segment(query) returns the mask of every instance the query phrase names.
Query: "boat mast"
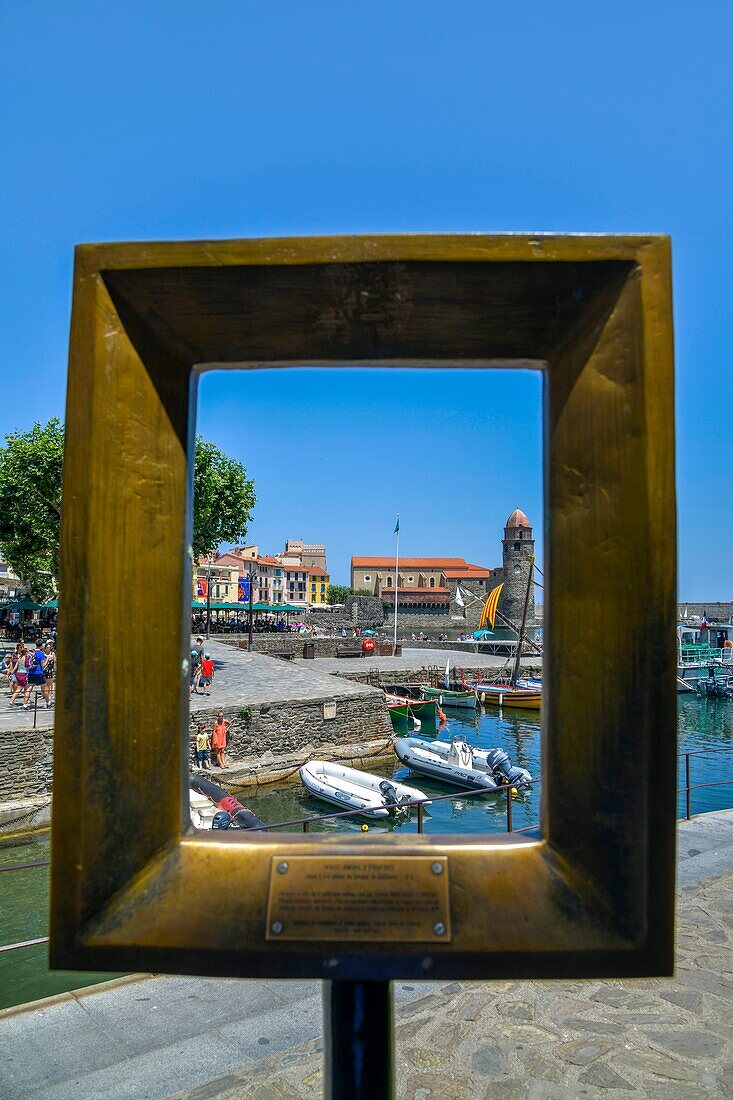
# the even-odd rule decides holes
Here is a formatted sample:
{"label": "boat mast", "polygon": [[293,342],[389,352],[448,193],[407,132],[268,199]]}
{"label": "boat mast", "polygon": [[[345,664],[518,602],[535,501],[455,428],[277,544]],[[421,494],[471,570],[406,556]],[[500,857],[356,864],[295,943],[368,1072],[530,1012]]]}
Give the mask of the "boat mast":
{"label": "boat mast", "polygon": [[397,625],[398,603],[399,556],[399,534],[400,520],[398,514],[394,532],[396,539],[395,572],[394,582],[395,586],[394,619],[393,656],[397,653]]}
{"label": "boat mast", "polygon": [[527,615],[535,561],[533,555],[530,562],[530,567],[521,623],[517,644],[514,668],[510,682],[512,687],[515,687],[519,673],[522,647],[524,639]]}

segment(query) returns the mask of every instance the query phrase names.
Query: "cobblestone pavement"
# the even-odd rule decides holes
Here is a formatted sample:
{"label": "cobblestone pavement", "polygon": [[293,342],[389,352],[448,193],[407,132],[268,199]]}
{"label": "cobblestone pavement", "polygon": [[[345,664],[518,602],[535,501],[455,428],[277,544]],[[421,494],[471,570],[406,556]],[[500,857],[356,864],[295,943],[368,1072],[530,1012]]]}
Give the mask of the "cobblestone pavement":
{"label": "cobblestone pavement", "polygon": [[206,647],[216,664],[211,696],[191,695],[191,713],[219,706],[233,706],[241,703],[249,705],[311,699],[316,700],[373,693],[374,688],[330,675],[321,666],[323,661],[284,661],[278,658],[239,649],[223,643],[211,641]]}
{"label": "cobblestone pavement", "polygon": [[[450,657],[451,667],[476,668],[501,667],[505,662],[504,658],[441,650],[404,649],[402,657],[372,657],[361,659],[321,658],[307,662],[301,658],[290,662],[238,648],[212,639],[206,645],[215,661],[216,670],[211,696],[191,695],[191,714],[219,707],[304,699],[323,700],[375,691],[369,687],[344,678],[343,673],[364,673],[373,669],[382,673],[438,666],[444,669]],[[34,710],[10,705],[4,694],[0,699],[0,727],[22,730],[34,728]],[[47,710],[39,697],[35,723],[37,729],[53,728],[54,706]],[[541,666],[541,658],[532,658],[530,662],[534,668]],[[334,674],[341,674],[334,684]]]}
{"label": "cobblestone pavement", "polygon": [[[376,669],[383,673],[390,671],[419,669],[436,666],[444,670],[449,659],[452,672],[457,668],[474,669],[478,668],[489,669],[500,668],[507,664],[506,658],[497,656],[439,649],[413,649],[404,647],[400,658],[394,656],[358,658],[320,658],[315,662],[319,671],[339,674],[355,672],[365,672],[370,669]],[[523,664],[535,668],[542,668],[542,657],[528,656],[523,659]],[[298,665],[306,663],[301,660],[293,662]]]}

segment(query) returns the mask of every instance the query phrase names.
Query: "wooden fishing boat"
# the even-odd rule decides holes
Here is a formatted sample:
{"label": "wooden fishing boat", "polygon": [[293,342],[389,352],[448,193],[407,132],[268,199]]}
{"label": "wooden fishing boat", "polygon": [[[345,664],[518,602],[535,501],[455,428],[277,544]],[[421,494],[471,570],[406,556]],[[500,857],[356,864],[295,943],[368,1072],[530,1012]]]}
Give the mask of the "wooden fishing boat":
{"label": "wooden fishing boat", "polygon": [[422,698],[436,702],[442,707],[469,709],[475,709],[477,705],[477,698],[474,690],[451,690],[446,688],[434,687],[425,684],[420,685]]}
{"label": "wooden fishing boat", "polygon": [[478,683],[475,688],[478,699],[481,704],[536,710],[540,710],[541,700],[541,689],[508,684],[484,683]]}
{"label": "wooden fishing boat", "polygon": [[388,706],[397,708],[406,706],[409,717],[417,718],[421,721],[426,720],[434,725],[437,711],[437,702],[433,700],[409,698],[389,691],[385,689],[385,696]]}

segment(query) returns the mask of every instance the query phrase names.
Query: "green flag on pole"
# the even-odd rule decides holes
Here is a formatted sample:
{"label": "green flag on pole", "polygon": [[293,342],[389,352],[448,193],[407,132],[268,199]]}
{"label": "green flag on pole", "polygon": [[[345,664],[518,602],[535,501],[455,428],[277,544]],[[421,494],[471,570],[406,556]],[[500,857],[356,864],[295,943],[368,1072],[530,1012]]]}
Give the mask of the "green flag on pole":
{"label": "green flag on pole", "polygon": [[395,535],[399,532],[400,524],[399,519],[399,515],[397,518],[396,525],[394,531]]}

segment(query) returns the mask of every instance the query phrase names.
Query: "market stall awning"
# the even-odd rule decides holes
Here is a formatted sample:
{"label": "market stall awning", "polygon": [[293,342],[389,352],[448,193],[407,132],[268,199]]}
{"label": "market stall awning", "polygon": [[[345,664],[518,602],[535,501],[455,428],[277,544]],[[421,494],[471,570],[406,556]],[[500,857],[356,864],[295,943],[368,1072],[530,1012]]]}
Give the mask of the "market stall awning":
{"label": "market stall awning", "polygon": [[[211,611],[219,611],[223,610],[232,611],[240,611],[247,612],[249,604],[245,603],[217,602],[212,601],[209,606]],[[199,610],[207,610],[207,603],[204,601],[192,601],[192,609]],[[257,605],[253,605],[253,610],[257,610]]]}
{"label": "market stall awning", "polygon": [[13,611],[33,611],[40,610],[42,605],[26,599],[21,599],[8,602],[0,606],[0,610]]}
{"label": "market stall awning", "polygon": [[[285,613],[297,612],[304,613],[307,609],[301,605],[279,604],[270,604],[258,602],[252,605],[252,612]],[[212,601],[210,605],[210,611],[225,610],[237,610],[246,614],[249,610],[248,602],[228,603],[216,602]],[[192,601],[192,610],[207,610],[206,601]]]}
{"label": "market stall awning", "polygon": [[58,599],[54,599],[47,601],[43,604],[41,609],[51,608],[52,609],[58,608]]}

